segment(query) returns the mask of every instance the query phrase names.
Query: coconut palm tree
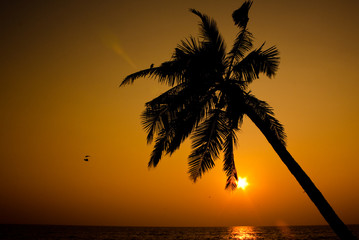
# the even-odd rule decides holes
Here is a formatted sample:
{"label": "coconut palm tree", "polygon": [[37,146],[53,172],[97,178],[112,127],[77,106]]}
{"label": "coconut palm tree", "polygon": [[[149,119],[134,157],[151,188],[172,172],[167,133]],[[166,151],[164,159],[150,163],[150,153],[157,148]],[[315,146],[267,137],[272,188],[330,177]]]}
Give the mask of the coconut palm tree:
{"label": "coconut palm tree", "polygon": [[121,86],[133,83],[137,79],[143,77],[155,78],[161,83],[166,84],[171,88],[146,104],[142,117],[142,124],[147,133],[147,143],[155,142],[148,166],[155,167],[166,153],[170,155],[178,149],[183,141],[189,137],[192,139],[192,151],[189,157],[189,175],[194,182],[214,166],[221,151],[224,153],[223,168],[227,176],[226,189],[235,189],[238,181],[233,152],[236,141],[236,134],[242,125],[243,117],[248,116],[260,130],[316,206],[329,224],[341,239],[356,239],[353,235],[339,218],[314,184],[286,149],[286,136],[283,126],[275,117],[272,108],[265,102],[255,97],[249,89],[249,85],[262,74],[270,78],[274,76],[278,68],[279,62],[279,52],[275,46],[265,48],[264,44],[253,50],[253,36],[247,29],[248,13],[253,1],[246,1],[240,8],[233,12],[232,16],[235,24],[239,30],[231,50],[226,53],[226,46],[214,20],[194,9],[189,10],[200,18],[200,38],[190,37],[182,41],[175,49],[171,59],[156,67],[151,67],[134,73],[125,77]]}

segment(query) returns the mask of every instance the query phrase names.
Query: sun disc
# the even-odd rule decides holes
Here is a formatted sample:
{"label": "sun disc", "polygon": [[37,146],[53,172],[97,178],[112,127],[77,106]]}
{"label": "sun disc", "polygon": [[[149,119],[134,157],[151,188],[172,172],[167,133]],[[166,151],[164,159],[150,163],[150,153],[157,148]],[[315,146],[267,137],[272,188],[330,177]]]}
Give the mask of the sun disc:
{"label": "sun disc", "polygon": [[237,186],[238,190],[240,188],[244,190],[245,190],[245,188],[249,185],[247,181],[247,179],[245,176],[244,178],[238,177]]}

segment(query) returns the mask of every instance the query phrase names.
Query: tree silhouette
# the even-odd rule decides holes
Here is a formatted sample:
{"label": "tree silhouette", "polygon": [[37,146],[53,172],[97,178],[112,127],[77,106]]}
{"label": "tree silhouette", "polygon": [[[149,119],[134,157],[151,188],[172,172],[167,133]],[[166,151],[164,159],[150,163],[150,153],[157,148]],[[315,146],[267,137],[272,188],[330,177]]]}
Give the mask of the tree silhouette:
{"label": "tree silhouette", "polygon": [[147,103],[142,114],[142,124],[147,133],[147,141],[150,145],[155,138],[154,148],[147,166],[156,167],[164,154],[172,154],[178,149],[183,141],[189,137],[192,139],[192,151],[189,157],[189,171],[190,177],[194,182],[215,165],[215,160],[219,157],[220,151],[224,152],[223,167],[227,177],[225,189],[235,189],[238,181],[233,152],[236,141],[236,134],[240,128],[245,115],[249,117],[264,135],[283,162],[294,176],[332,228],[341,239],[356,239],[346,226],[339,218],[320,192],[287,150],[285,141],[286,137],[283,126],[274,116],[272,108],[265,102],[255,97],[249,89],[249,85],[262,74],[270,78],[274,76],[278,68],[279,62],[279,53],[275,45],[264,49],[264,44],[258,48],[253,50],[253,35],[247,30],[248,14],[253,1],[245,1],[241,7],[233,12],[232,16],[235,24],[239,30],[231,50],[227,54],[225,44],[214,20],[194,9],[189,10],[200,18],[200,38],[191,37],[182,41],[175,49],[171,59],[156,67],[152,66],[147,69],[136,72],[125,77],[121,86],[133,83],[137,79],[143,77],[157,78],[159,82],[169,85],[170,89]]}

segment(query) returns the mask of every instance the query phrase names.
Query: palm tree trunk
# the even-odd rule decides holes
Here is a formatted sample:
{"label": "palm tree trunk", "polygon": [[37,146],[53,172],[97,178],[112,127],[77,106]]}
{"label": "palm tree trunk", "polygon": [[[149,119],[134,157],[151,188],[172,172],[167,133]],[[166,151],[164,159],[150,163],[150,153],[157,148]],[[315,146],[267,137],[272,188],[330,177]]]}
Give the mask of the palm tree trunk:
{"label": "palm tree trunk", "polygon": [[357,239],[337,215],[333,209],[327,201],[319,190],[287,150],[285,146],[275,137],[270,129],[266,125],[262,120],[252,109],[248,109],[247,114],[248,116],[260,130],[264,135],[273,148],[279,156],[283,162],[294,176],[304,190],[332,229],[338,236],[342,240],[353,240]]}

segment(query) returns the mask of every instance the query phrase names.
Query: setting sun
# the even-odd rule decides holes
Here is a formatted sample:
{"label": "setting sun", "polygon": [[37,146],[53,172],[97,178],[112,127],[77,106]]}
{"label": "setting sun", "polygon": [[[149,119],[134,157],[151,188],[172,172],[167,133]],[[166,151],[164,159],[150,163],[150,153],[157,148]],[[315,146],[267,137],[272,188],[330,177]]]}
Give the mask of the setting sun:
{"label": "setting sun", "polygon": [[249,185],[247,181],[247,179],[245,176],[244,178],[238,177],[237,186],[238,190],[240,188],[244,190],[245,190],[245,188]]}

